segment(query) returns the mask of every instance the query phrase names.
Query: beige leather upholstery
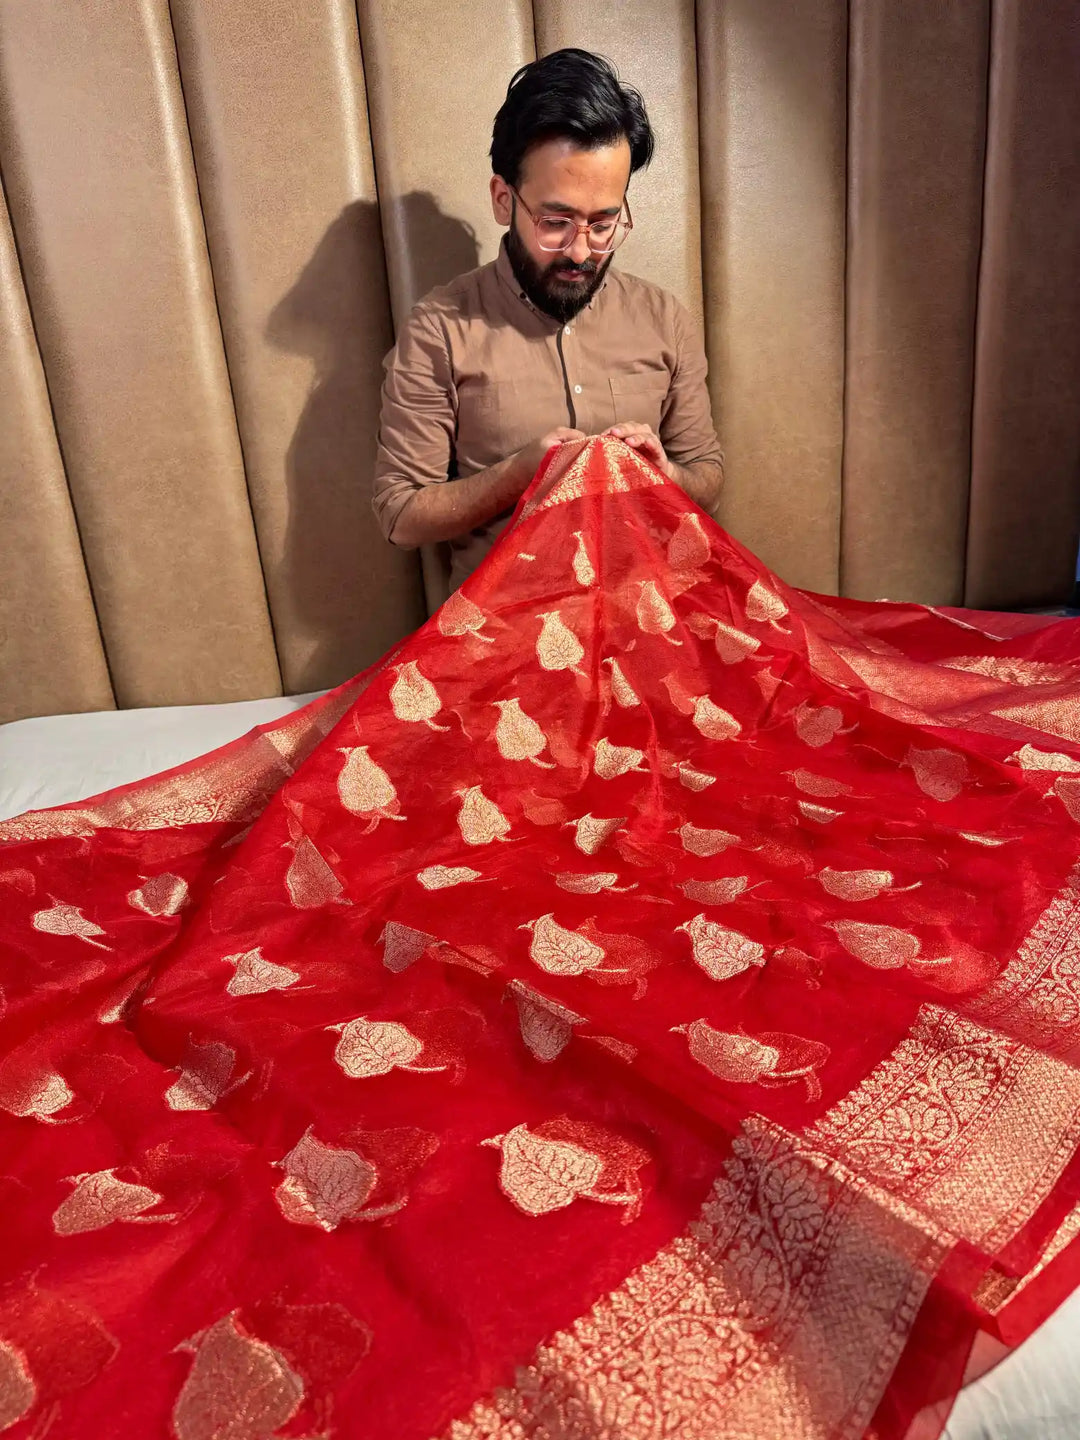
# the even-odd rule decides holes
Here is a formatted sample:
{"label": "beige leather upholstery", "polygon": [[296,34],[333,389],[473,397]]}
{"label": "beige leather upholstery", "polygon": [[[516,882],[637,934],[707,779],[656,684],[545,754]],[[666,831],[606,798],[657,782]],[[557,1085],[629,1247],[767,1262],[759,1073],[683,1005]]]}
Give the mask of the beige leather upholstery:
{"label": "beige leather upholstery", "polygon": [[0,0],[0,404],[0,719],[81,708],[239,699],[332,684],[378,656],[444,593],[438,556],[400,554],[380,540],[368,502],[382,356],[402,315],[429,286],[492,257],[498,238],[487,195],[490,123],[518,64],[567,43],[604,51],[645,95],[658,130],[657,160],[632,186],[636,229],[619,263],[669,287],[703,320],[729,479],[719,518],[792,582],[825,591],[993,606],[1051,603],[1071,592],[1080,514],[1080,39],[1075,0],[697,0],[630,0],[606,7],[564,0],[264,0],[98,0],[93,7]]}

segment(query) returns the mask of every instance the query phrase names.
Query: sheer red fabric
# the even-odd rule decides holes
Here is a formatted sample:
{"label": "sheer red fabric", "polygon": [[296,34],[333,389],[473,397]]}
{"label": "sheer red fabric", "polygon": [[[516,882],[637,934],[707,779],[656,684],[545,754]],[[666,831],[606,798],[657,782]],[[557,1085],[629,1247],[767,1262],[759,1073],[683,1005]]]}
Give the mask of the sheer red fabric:
{"label": "sheer red fabric", "polygon": [[651,1440],[655,1437],[902,1437],[921,1408],[954,1395],[979,1331],[1015,1345],[1075,1286],[1080,1260],[1080,1077],[1074,1064],[1080,1017],[1080,632],[1073,622],[838,600],[790,590],[620,441],[597,440],[552,451],[493,555],[435,617],[378,665],[304,711],[179,770],[101,797],[0,825],[0,931],[4,960],[0,1098],[5,1277],[0,1296],[0,1427],[15,1436],[362,1437],[368,1440]]}

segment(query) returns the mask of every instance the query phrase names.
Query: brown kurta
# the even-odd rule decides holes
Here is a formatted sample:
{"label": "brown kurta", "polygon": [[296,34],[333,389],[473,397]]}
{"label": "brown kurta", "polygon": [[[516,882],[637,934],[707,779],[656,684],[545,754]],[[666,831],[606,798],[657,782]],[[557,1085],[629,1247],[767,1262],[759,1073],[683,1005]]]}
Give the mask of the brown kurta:
{"label": "brown kurta", "polygon": [[[534,308],[519,288],[503,245],[496,260],[430,292],[414,307],[386,360],[373,504],[384,533],[391,540],[399,515],[420,487],[474,474],[505,459],[557,426],[570,426],[592,436],[620,421],[648,422],[660,436],[670,460],[683,465],[698,461],[722,462],[706,389],[706,358],[696,327],[684,307],[664,289],[610,266],[601,287],[587,307],[565,326]],[[452,541],[452,584],[456,586],[481,562],[509,517],[509,512]]]}

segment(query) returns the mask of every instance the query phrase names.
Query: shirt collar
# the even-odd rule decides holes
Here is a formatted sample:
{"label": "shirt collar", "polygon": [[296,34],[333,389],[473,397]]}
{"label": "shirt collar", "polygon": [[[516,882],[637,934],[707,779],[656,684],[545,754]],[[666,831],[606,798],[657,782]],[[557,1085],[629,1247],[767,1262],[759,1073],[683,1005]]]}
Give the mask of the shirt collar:
{"label": "shirt collar", "polygon": [[[560,328],[560,322],[537,308],[529,299],[517,280],[507,252],[505,237],[500,243],[498,253],[494,263],[496,275],[516,300],[523,305],[535,316],[556,328]],[[597,290],[584,309],[588,311],[594,310],[599,295],[606,289],[610,272],[610,266]]]}

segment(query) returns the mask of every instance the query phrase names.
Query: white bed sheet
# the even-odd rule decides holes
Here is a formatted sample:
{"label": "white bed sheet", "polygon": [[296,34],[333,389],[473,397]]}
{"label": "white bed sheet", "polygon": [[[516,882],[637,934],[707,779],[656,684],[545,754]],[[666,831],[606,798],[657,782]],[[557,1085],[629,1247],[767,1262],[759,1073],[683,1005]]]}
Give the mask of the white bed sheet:
{"label": "white bed sheet", "polygon": [[[78,800],[181,764],[302,707],[316,694],[230,704],[102,712],[24,720],[0,726],[0,819],[34,809]],[[1080,1292],[1063,1305],[1022,1347],[959,1395],[942,1440],[1080,1440]]]}

